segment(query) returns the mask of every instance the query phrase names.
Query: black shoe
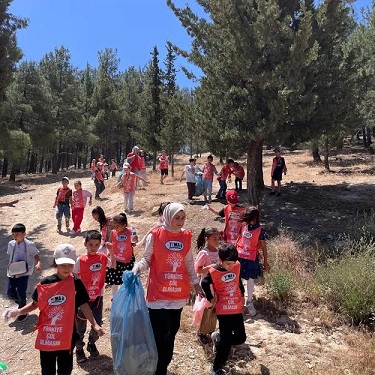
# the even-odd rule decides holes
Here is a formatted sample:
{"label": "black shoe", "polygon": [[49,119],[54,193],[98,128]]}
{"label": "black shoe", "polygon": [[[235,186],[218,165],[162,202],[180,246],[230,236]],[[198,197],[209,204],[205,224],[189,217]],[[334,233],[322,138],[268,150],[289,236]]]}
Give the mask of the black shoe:
{"label": "black shoe", "polygon": [[28,314],[22,314],[24,315],[19,315],[17,319],[18,322],[21,322],[25,320],[28,316]]}
{"label": "black shoe", "polygon": [[271,195],[275,195],[276,193],[272,191],[268,194]]}
{"label": "black shoe", "polygon": [[202,345],[206,345],[209,344],[209,340],[210,341],[207,335],[200,333],[198,336],[198,340]]}
{"label": "black shoe", "polygon": [[226,371],[224,369],[220,368],[216,370],[215,371],[212,365],[210,372],[210,375],[225,375],[226,373]]}
{"label": "black shoe", "polygon": [[7,294],[7,297],[12,300],[17,301],[18,299],[18,297],[16,296],[12,296],[11,294]]}
{"label": "black shoe", "polygon": [[82,363],[86,361],[87,361],[87,357],[86,356],[83,349],[77,349],[76,352],[76,362],[78,363]]}
{"label": "black shoe", "polygon": [[99,356],[99,352],[96,347],[95,343],[88,343],[87,346],[87,350],[90,354],[91,357],[95,357]]}

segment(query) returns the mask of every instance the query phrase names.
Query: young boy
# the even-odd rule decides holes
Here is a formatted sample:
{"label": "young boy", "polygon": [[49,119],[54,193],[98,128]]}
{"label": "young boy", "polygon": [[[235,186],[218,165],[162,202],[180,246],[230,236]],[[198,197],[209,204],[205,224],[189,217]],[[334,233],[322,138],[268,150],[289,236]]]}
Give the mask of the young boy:
{"label": "young boy", "polygon": [[74,182],[75,191],[72,194],[72,217],[74,226],[73,227],[73,233],[77,233],[81,231],[80,225],[81,225],[83,218],[84,209],[87,203],[88,199],[90,207],[92,203],[92,193],[87,190],[82,189],[82,184],[80,180]]}
{"label": "young boy", "polygon": [[162,149],[161,154],[159,157],[159,167],[161,175],[160,179],[160,183],[163,184],[164,184],[164,180],[168,175],[168,156],[166,156],[166,151]]}
{"label": "young boy", "polygon": [[143,180],[147,185],[147,181],[138,175],[130,171],[130,164],[124,162],[123,168],[124,172],[122,176],[121,181],[116,185],[122,184],[123,188],[124,204],[124,208],[125,212],[134,210],[134,198],[136,187],[137,179]]}
{"label": "young boy", "polygon": [[[80,278],[85,286],[90,299],[88,303],[94,318],[99,324],[102,322],[104,287],[106,270],[108,263],[108,257],[102,253],[99,253],[98,250],[101,244],[101,235],[97,230],[87,231],[84,245],[88,254],[79,256],[73,270],[74,275]],[[87,319],[80,308],[77,315],[77,330],[79,338],[76,342],[76,359],[77,363],[81,363],[87,360],[85,353],[83,349],[85,343],[83,341],[87,326]],[[87,350],[92,357],[97,357],[99,354],[95,344],[99,337],[98,333],[91,327],[88,339]]]}
{"label": "young boy", "polygon": [[66,228],[67,232],[70,232],[69,226],[70,212],[70,204],[72,204],[72,190],[68,187],[69,183],[68,177],[62,177],[62,187],[58,188],[53,208],[57,208],[56,212],[57,226],[57,232],[61,234],[62,220],[62,216],[65,215],[65,220]]}
{"label": "young boy", "polygon": [[275,156],[273,159],[272,167],[271,172],[271,191],[268,195],[275,195],[275,181],[277,181],[277,191],[276,195],[279,196],[281,195],[281,186],[282,174],[286,175],[287,169],[286,165],[285,160],[281,155],[281,151],[279,147],[276,147],[273,151],[275,152]]}
{"label": "young boy", "polygon": [[235,245],[239,234],[242,223],[240,220],[241,215],[246,212],[246,208],[238,204],[238,195],[236,191],[232,190],[228,190],[226,193],[226,199],[228,203],[224,208],[219,211],[214,210],[209,204],[208,208],[212,213],[225,219],[224,236],[224,242],[230,244]]}
{"label": "young boy", "polygon": [[[8,281],[7,296],[18,303],[18,308],[21,308],[26,305],[26,294],[29,276],[33,273],[34,267],[37,272],[41,272],[42,270],[41,264],[39,256],[39,252],[34,243],[26,238],[26,228],[24,224],[18,223],[13,226],[12,233],[13,240],[8,243],[8,247],[7,254],[9,255],[8,272],[7,271]],[[24,260],[26,263],[25,272],[15,275],[10,273],[9,265],[15,262],[19,262]],[[18,317],[18,321],[26,320],[27,314],[23,314]]]}
{"label": "young boy", "polygon": [[213,164],[213,157],[212,155],[208,155],[207,160],[208,161],[204,164],[203,171],[203,172],[204,194],[203,192],[205,203],[211,203],[213,176],[214,174],[218,175],[216,168]]}
{"label": "young boy", "polygon": [[235,177],[235,190],[238,192],[242,192],[242,182],[244,178],[245,174],[244,168],[237,162],[233,163],[232,172]]}
{"label": "young boy", "polygon": [[77,337],[75,318],[78,307],[82,310],[96,332],[101,336],[105,333],[100,325],[96,322],[88,305],[89,297],[84,285],[80,279],[73,276],[72,272],[76,259],[76,249],[71,244],[59,244],[54,251],[54,264],[57,273],[45,277],[37,286],[32,296],[33,301],[20,309],[8,309],[4,311],[3,316],[6,321],[17,316],[24,315],[36,309],[40,309],[37,327],[38,332],[36,339],[35,346],[40,352],[40,363],[42,375],[56,374],[56,364],[57,366],[57,374],[71,375],[73,368],[73,350]]}
{"label": "young boy", "polygon": [[185,173],[186,175],[186,182],[188,190],[188,200],[193,200],[193,196],[195,195],[195,188],[196,184],[195,177],[198,172],[201,172],[200,168],[196,165],[196,159],[192,158],[190,159],[189,160],[189,165],[186,165],[182,173],[180,179],[180,183],[182,180]]}
{"label": "young boy", "polygon": [[[218,264],[210,268],[209,273],[204,278],[201,283],[202,289],[204,290],[206,297],[215,307],[218,320],[220,333],[214,332],[212,336],[214,347],[215,358],[210,373],[212,375],[221,375],[226,373],[223,368],[227,360],[232,345],[238,345],[244,343],[246,339],[245,329],[243,319],[242,310],[244,303],[244,288],[241,281],[240,274],[240,265],[236,248],[233,245],[225,244],[220,246],[218,250],[219,260]],[[211,284],[214,291],[214,296],[211,291]]]}
{"label": "young boy", "polygon": [[98,200],[100,199],[100,195],[105,189],[105,187],[103,173],[102,167],[103,169],[103,163],[101,162],[97,162],[96,165],[96,167],[94,171],[94,181],[96,189],[95,194],[95,199]]}
{"label": "young boy", "polygon": [[221,199],[225,199],[226,192],[227,188],[227,179],[230,183],[230,180],[232,172],[231,168],[233,167],[234,161],[233,159],[228,159],[226,163],[223,166],[219,174],[217,179],[219,183],[220,187],[218,192],[216,196],[216,198]]}

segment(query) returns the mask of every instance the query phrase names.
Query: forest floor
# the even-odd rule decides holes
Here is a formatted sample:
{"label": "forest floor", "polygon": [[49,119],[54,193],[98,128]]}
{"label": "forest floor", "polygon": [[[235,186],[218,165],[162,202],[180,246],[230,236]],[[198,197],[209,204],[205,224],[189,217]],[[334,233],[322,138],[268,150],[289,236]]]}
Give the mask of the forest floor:
{"label": "forest floor", "polygon": [[[247,335],[246,344],[233,349],[227,368],[229,374],[268,375],[336,374],[357,375],[375,375],[375,339],[371,334],[351,327],[324,306],[311,303],[307,298],[297,299],[287,306],[271,301],[264,286],[258,285],[255,289],[257,316],[245,320]],[[265,189],[261,207],[262,221],[272,238],[282,228],[304,239],[307,244],[325,244],[340,235],[348,222],[353,219],[358,211],[372,209],[375,195],[375,159],[358,147],[352,146],[330,158],[332,172],[325,171],[322,165],[313,162],[309,152],[304,150],[288,151],[284,154],[289,171],[283,181],[282,196],[268,196],[269,186]],[[42,276],[35,274],[29,279],[28,298],[41,277],[53,273],[52,256],[55,246],[60,243],[71,243],[76,247],[79,254],[84,253],[83,238],[84,233],[75,236],[56,233],[55,210],[51,207],[62,176],[67,175],[70,179],[72,188],[74,179],[81,179],[84,188],[94,192],[94,185],[89,172],[70,170],[57,175],[19,176],[14,184],[4,180],[0,182],[0,202],[20,199],[14,208],[0,208],[0,310],[16,305],[6,297],[6,267],[8,260],[6,253],[7,244],[11,237],[11,227],[19,221],[26,225],[28,238],[34,241],[39,249],[44,270]],[[146,189],[137,191],[135,197],[135,211],[128,215],[129,225],[136,227],[140,239],[157,220],[152,214],[153,208],[164,201],[183,202],[187,208],[186,228],[192,231],[195,239],[203,227],[212,226],[223,228],[223,222],[201,207],[205,204],[197,198],[194,204],[188,204],[186,183],[179,180],[183,167],[188,161],[189,156],[181,155],[176,158],[175,177],[168,176],[164,185],[159,185],[159,173],[150,171],[148,175],[150,183]],[[40,373],[39,356],[34,346],[35,336],[34,329],[38,313],[33,313],[23,322],[13,322],[2,325],[0,340],[0,362],[5,362],[11,375],[34,375]],[[181,328],[177,336],[173,360],[169,368],[172,375],[185,375],[193,373],[208,374],[212,357],[211,350],[197,344],[195,328],[191,327],[192,315],[192,306],[184,307]],[[101,355],[96,359],[91,359],[80,365],[74,364],[73,374],[113,374],[109,331],[110,291],[106,290],[104,320],[103,326],[107,333],[97,343]],[[109,216],[122,212],[123,202],[121,191],[115,187],[116,180],[110,177],[100,202],[94,200],[92,205],[99,204]],[[91,208],[87,206],[82,225],[83,230],[98,229],[98,224],[91,218]],[[273,152],[264,151],[264,178],[268,185]],[[213,201],[212,206],[218,210],[223,207],[223,202]],[[136,258],[141,257],[142,249],[136,248]],[[203,157],[197,160],[200,166],[206,161]],[[241,201],[245,200],[246,192],[242,192]]]}

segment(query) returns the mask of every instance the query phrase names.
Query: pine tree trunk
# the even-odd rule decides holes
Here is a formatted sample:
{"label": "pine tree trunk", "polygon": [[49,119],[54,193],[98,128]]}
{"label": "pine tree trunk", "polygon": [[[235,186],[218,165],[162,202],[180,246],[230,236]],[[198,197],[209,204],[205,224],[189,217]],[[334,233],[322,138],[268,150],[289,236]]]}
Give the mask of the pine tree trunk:
{"label": "pine tree trunk", "polygon": [[2,177],[6,177],[8,172],[8,163],[9,163],[7,158],[4,158],[2,169]]}
{"label": "pine tree trunk", "polygon": [[172,153],[170,154],[171,168],[171,177],[174,177],[174,154]]}
{"label": "pine tree trunk", "polygon": [[314,162],[320,163],[321,161],[321,157],[319,152],[319,148],[317,144],[315,143],[313,143],[312,148],[312,154]]}
{"label": "pine tree trunk", "polygon": [[44,161],[45,163],[44,159],[44,155],[42,155],[41,158],[39,165],[39,173],[42,173],[43,171]]}
{"label": "pine tree trunk", "polygon": [[14,182],[15,182],[15,179],[17,167],[13,162],[11,172],[10,174],[9,181]]}
{"label": "pine tree trunk", "polygon": [[247,154],[247,196],[250,204],[254,205],[258,205],[260,201],[261,192],[264,188],[263,170],[262,165],[263,144],[263,140],[254,140],[250,142]]}
{"label": "pine tree trunk", "polygon": [[329,141],[328,137],[325,138],[324,149],[324,166],[327,171],[330,171],[329,159]]}
{"label": "pine tree trunk", "polygon": [[154,151],[153,154],[153,171],[156,171],[157,153],[157,151]]}

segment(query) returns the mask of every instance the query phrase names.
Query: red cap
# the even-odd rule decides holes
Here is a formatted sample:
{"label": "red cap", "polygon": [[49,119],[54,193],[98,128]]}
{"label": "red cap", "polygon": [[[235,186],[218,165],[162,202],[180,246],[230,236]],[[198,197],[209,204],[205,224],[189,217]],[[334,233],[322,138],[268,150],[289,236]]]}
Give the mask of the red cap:
{"label": "red cap", "polygon": [[238,195],[236,191],[234,190],[228,190],[226,193],[226,199],[228,203],[233,204],[237,204],[238,202]]}

